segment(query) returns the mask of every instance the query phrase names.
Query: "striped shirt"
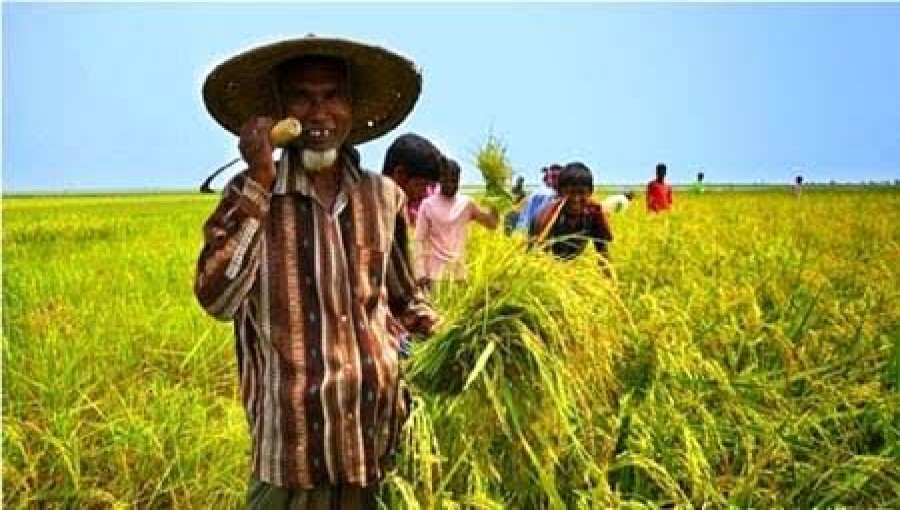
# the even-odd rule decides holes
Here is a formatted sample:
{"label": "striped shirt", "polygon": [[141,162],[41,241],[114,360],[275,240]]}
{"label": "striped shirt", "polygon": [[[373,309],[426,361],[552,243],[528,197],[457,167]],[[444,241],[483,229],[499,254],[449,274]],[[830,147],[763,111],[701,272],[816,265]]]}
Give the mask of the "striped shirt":
{"label": "striped shirt", "polygon": [[395,240],[396,232],[407,227],[402,213],[406,198],[390,179],[359,169],[355,161],[342,152],[341,183],[332,211],[327,211],[305,173],[292,169],[286,150],[270,192],[242,172],[229,183],[219,204],[204,226],[205,244],[199,258],[194,291],[202,307],[215,318],[234,322],[241,393],[252,437],[252,470],[257,479],[277,486],[309,488],[327,483],[369,486],[383,478],[381,461],[393,451],[406,411],[401,391],[398,357],[399,339],[409,331],[416,332],[418,321],[436,319],[435,312],[415,289],[406,248]]}

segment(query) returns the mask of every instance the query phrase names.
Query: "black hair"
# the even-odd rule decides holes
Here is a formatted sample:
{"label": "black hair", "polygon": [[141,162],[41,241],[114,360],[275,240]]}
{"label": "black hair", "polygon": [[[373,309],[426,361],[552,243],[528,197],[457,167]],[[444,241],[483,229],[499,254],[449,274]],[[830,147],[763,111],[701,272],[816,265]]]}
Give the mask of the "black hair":
{"label": "black hair", "polygon": [[665,163],[658,163],[655,168],[657,173],[661,172],[664,173],[667,171],[667,167]]}
{"label": "black hair", "polygon": [[449,158],[443,158],[443,166],[442,168],[450,171],[458,175],[461,174],[461,168],[457,161],[453,159]]}
{"label": "black hair", "polygon": [[635,194],[633,191],[629,191],[625,193],[624,192],[624,196],[630,201],[634,199]]}
{"label": "black hair", "polygon": [[544,167],[542,167],[541,171],[542,173],[546,173],[549,171],[560,171],[563,169],[563,165],[557,164],[555,163]]}
{"label": "black hair", "polygon": [[382,171],[382,175],[393,176],[394,168],[398,165],[403,165],[410,177],[423,178],[434,183],[439,180],[441,166],[445,158],[433,144],[425,138],[413,133],[408,133],[398,137],[389,147],[386,153]]}
{"label": "black hair", "polygon": [[561,189],[565,187],[571,187],[584,186],[593,188],[593,181],[590,169],[584,164],[580,162],[572,162],[563,167],[559,175],[557,183],[557,189]]}

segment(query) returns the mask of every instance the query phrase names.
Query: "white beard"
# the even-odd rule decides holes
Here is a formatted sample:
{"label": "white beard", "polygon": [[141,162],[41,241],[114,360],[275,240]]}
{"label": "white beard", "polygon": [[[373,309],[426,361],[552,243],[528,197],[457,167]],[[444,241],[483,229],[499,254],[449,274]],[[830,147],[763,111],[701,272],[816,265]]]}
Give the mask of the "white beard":
{"label": "white beard", "polygon": [[319,171],[332,166],[336,162],[338,154],[337,149],[333,148],[321,151],[306,149],[302,149],[301,154],[303,168],[310,171]]}

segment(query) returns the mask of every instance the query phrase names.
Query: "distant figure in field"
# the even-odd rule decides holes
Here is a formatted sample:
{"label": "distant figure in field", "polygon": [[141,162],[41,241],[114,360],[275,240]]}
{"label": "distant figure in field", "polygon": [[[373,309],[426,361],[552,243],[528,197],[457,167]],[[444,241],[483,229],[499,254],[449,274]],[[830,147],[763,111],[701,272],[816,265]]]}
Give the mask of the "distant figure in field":
{"label": "distant figure in field", "polygon": [[543,185],[526,198],[521,210],[517,223],[516,228],[527,233],[531,231],[532,223],[539,212],[549,203],[557,197],[557,184],[558,178],[562,169],[562,165],[554,164],[542,169],[543,177]]}
{"label": "distant figure in field", "polygon": [[525,198],[526,194],[524,187],[524,182],[525,180],[523,176],[520,175],[516,177],[515,183],[510,192],[513,199],[513,204],[518,204]]}
{"label": "distant figure in field", "polygon": [[540,211],[533,224],[530,233],[530,238],[532,242],[542,246],[557,257],[564,260],[573,259],[583,252],[588,242],[592,242],[602,258],[604,266],[608,257],[608,245],[613,239],[607,216],[600,204],[592,200],[593,181],[590,169],[581,162],[574,162],[566,165],[559,175],[558,186],[559,197],[553,200]]}
{"label": "distant figure in field", "polygon": [[407,220],[410,226],[414,226],[421,201],[434,192],[439,176],[443,156],[440,150],[427,139],[415,133],[408,133],[397,137],[387,150],[383,164],[382,174],[392,179],[403,190],[407,197],[406,212]]}
{"label": "distant figure in field", "polygon": [[524,187],[524,177],[520,175],[516,179],[514,186],[510,189],[510,194],[512,198],[512,209],[504,216],[504,232],[507,234],[511,233],[516,227],[526,194]]}
{"label": "distant figure in field", "polygon": [[656,179],[648,183],[647,188],[647,195],[646,202],[648,210],[652,212],[661,212],[670,209],[673,203],[673,191],[671,186],[665,183],[665,178],[667,171],[667,166],[663,163],[656,164]]}
{"label": "distant figure in field", "polygon": [[693,193],[697,194],[701,194],[705,192],[704,178],[705,176],[703,172],[698,172],[697,175],[696,181],[692,184],[691,189]]}
{"label": "distant figure in field", "polygon": [[607,197],[601,201],[601,206],[606,213],[618,213],[626,211],[634,197],[634,193],[630,191],[625,193],[612,195]]}
{"label": "distant figure in field", "polygon": [[415,273],[418,285],[425,288],[430,288],[433,281],[441,279],[458,281],[465,279],[465,253],[468,223],[474,221],[491,230],[496,229],[499,222],[499,214],[496,209],[486,210],[478,206],[469,196],[458,193],[460,170],[459,164],[451,159],[446,159],[441,171],[439,192],[423,200],[420,208],[415,234]]}
{"label": "distant figure in field", "polygon": [[792,187],[793,192],[795,196],[799,196],[802,194],[803,184],[803,179],[802,175],[797,175],[795,179],[795,183]]}

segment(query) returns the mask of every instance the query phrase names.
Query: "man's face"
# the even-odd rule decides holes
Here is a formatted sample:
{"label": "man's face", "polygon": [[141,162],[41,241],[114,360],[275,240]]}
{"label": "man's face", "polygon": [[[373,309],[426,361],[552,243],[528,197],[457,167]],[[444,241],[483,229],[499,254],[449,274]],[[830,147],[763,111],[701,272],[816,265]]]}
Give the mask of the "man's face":
{"label": "man's face", "polygon": [[459,172],[451,168],[445,168],[441,170],[440,179],[441,192],[444,196],[449,197],[455,196],[458,190],[459,182]]}
{"label": "man's face", "polygon": [[319,151],[339,148],[347,138],[352,126],[352,108],[346,74],[341,66],[334,63],[313,61],[300,63],[286,68],[281,77],[281,98],[285,108],[286,115],[297,118],[303,126],[301,141],[303,147]]}
{"label": "man's face", "polygon": [[559,188],[559,195],[566,199],[566,203],[565,207],[568,212],[574,214],[581,214],[584,210],[592,194],[593,189],[589,186],[567,186]]}

